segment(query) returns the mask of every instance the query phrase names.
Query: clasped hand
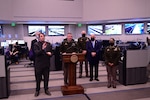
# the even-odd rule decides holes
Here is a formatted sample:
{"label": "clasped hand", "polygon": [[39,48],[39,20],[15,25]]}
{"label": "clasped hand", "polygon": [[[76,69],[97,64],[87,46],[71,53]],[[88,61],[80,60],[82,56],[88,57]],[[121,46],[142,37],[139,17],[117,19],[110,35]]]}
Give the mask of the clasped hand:
{"label": "clasped hand", "polygon": [[96,56],[96,52],[91,52],[92,57],[95,57]]}
{"label": "clasped hand", "polygon": [[43,51],[47,46],[47,43],[45,41],[42,46]]}

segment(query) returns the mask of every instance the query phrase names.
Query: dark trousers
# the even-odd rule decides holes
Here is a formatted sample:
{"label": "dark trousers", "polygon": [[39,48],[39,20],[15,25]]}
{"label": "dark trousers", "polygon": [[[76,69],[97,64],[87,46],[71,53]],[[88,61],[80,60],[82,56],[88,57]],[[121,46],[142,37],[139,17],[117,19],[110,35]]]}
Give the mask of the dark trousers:
{"label": "dark trousers", "polygon": [[94,67],[95,75],[95,79],[99,78],[98,77],[98,63],[89,63],[90,67],[90,79],[93,79],[93,69]]}
{"label": "dark trousers", "polygon": [[[87,58],[84,62],[85,62],[85,68],[86,76],[88,76],[88,61]],[[83,70],[83,61],[80,62],[79,75],[82,75]]]}
{"label": "dark trousers", "polygon": [[42,75],[43,75],[44,81],[44,89],[47,90],[48,88],[49,74],[49,67],[44,67],[46,68],[35,68],[35,72],[36,84],[36,91],[39,91],[40,89],[40,84],[42,79]]}
{"label": "dark trousers", "polygon": [[117,66],[111,66],[113,67],[106,65],[107,72],[107,76],[108,84],[110,85],[113,84],[111,85],[116,85],[116,74]]}

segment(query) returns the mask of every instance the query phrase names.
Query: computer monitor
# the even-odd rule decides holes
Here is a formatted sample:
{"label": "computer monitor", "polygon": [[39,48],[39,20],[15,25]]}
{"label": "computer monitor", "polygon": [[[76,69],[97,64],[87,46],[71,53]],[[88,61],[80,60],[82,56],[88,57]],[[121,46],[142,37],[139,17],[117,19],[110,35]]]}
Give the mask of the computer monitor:
{"label": "computer monitor", "polygon": [[12,41],[11,40],[7,40],[6,41],[8,44],[12,44]]}
{"label": "computer monitor", "polygon": [[147,24],[147,31],[150,35],[150,22],[148,23]]}
{"label": "computer monitor", "polygon": [[8,47],[10,45],[6,42],[1,42],[1,47]]}
{"label": "computer monitor", "polygon": [[11,44],[17,44],[15,43],[19,41],[17,40],[12,40]]}
{"label": "computer monitor", "polygon": [[18,40],[18,44],[25,44],[25,41],[23,40]]}

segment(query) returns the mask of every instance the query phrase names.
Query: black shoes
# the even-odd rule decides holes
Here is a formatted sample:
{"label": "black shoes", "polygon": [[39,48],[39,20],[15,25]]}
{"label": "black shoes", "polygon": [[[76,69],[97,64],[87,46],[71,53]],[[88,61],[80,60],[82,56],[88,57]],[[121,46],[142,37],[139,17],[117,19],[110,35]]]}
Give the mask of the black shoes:
{"label": "black shoes", "polygon": [[79,75],[79,78],[82,78],[82,75]]}
{"label": "black shoes", "polygon": [[[100,80],[96,78],[95,80],[98,81]],[[93,81],[93,79],[88,80],[91,81]]]}
{"label": "black shoes", "polygon": [[[82,78],[82,75],[79,75],[79,78]],[[89,77],[89,75],[84,76],[87,77]]]}
{"label": "black shoes", "polygon": [[112,86],[109,84],[108,83],[107,88],[110,88]]}
{"label": "black shoes", "polygon": [[86,76],[87,77],[89,77],[88,73]]}
{"label": "black shoes", "polygon": [[116,85],[113,85],[113,88],[116,88]]}
{"label": "black shoes", "polygon": [[[111,86],[109,83],[107,86],[107,88],[110,88]],[[111,87],[116,88],[116,85],[114,85]]]}
{"label": "black shoes", "polygon": [[39,96],[39,91],[36,91],[34,96],[36,97]]}
{"label": "black shoes", "polygon": [[50,96],[52,94],[47,90],[45,90],[45,94]]}
{"label": "black shoes", "polygon": [[[45,94],[50,96],[52,94],[47,90],[45,90]],[[36,91],[34,95],[35,97],[39,96],[39,91]]]}

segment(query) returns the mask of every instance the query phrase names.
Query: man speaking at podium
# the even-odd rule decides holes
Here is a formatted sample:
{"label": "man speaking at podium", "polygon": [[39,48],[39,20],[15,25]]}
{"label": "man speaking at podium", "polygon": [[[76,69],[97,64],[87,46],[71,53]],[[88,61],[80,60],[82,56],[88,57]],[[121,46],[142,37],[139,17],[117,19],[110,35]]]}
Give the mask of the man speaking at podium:
{"label": "man speaking at podium", "polygon": [[[75,42],[72,36],[72,33],[67,33],[67,38],[64,39],[60,47],[60,51],[62,54],[71,53],[77,53],[78,51],[77,43]],[[67,71],[68,67],[67,63],[65,63],[63,64],[64,74],[64,84],[67,85],[68,83],[68,69]]]}

